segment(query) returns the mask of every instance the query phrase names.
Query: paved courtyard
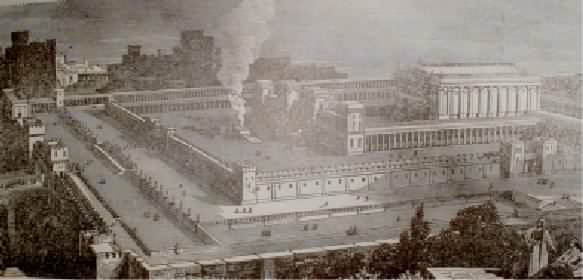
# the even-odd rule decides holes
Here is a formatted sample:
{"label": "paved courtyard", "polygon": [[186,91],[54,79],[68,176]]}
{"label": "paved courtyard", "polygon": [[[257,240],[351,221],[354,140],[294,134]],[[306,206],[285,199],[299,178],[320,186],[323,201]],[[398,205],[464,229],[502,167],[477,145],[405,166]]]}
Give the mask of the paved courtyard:
{"label": "paved courtyard", "polygon": [[[163,126],[176,128],[177,134],[192,144],[201,148],[213,155],[228,162],[238,162],[245,161],[252,162],[261,171],[270,171],[286,169],[329,166],[351,163],[362,163],[374,161],[383,161],[391,158],[397,158],[402,154],[411,154],[412,150],[407,151],[403,150],[397,151],[369,153],[360,155],[349,156],[321,154],[305,147],[295,147],[288,143],[273,141],[265,141],[261,143],[252,143],[239,137],[219,134],[212,137],[202,134],[189,128],[197,117],[216,122],[222,116],[216,112],[170,112],[159,114],[150,114],[145,116],[158,119]],[[434,147],[423,151],[424,155],[430,156],[435,155],[454,155],[466,152],[489,152],[498,150],[500,146],[493,144],[477,144],[472,146],[466,145],[461,145],[442,147]]]}
{"label": "paved courtyard", "polygon": [[[56,115],[38,115],[44,122],[47,128],[47,138],[61,138],[69,149],[70,159],[81,164],[89,163],[84,172],[89,181],[128,225],[137,229],[137,234],[151,250],[167,250],[174,247],[176,243],[186,247],[204,244],[197,237],[192,234],[184,232],[174,225],[169,219],[162,215],[158,221],[153,221],[152,217],[146,218],[144,212],[161,213],[160,209],[152,202],[147,199],[125,178],[116,174],[100,160],[96,158],[86,145],[72,135],[69,131],[59,124]],[[106,179],[106,184],[99,184],[100,179]]]}
{"label": "paved courtyard", "polygon": [[[203,189],[200,184],[186,177],[156,155],[143,148],[136,148],[123,133],[107,121],[102,119],[106,116],[100,115],[97,117],[89,112],[78,111],[72,113],[75,118],[86,124],[91,129],[97,132],[97,136],[99,140],[106,141],[120,145],[122,147],[126,147],[124,151],[129,154],[142,172],[163,186],[164,190],[168,192],[168,197],[178,205],[182,202],[184,209],[190,208],[193,216],[200,214],[201,220],[205,221],[210,220],[216,220],[219,212],[219,205],[229,203],[225,198]],[[99,125],[100,129],[96,129]]]}
{"label": "paved courtyard", "polygon": [[[262,225],[252,225],[235,227],[230,230],[225,224],[206,225],[207,229],[228,248],[239,255],[270,251],[284,251],[292,249],[337,245],[351,243],[398,238],[402,230],[409,227],[410,219],[414,212],[415,208],[408,204],[400,207],[387,209],[385,212],[325,218],[286,224]],[[456,200],[443,203],[425,203],[425,219],[431,223],[432,231],[437,232],[448,225],[449,220],[455,216],[458,211],[472,205],[478,205],[484,202],[485,198],[468,200]],[[351,226],[355,226],[359,229],[357,235],[350,236],[345,233]],[[271,229],[271,236],[267,237],[262,236],[261,231],[266,228]],[[502,212],[507,212],[506,206],[498,205]]]}

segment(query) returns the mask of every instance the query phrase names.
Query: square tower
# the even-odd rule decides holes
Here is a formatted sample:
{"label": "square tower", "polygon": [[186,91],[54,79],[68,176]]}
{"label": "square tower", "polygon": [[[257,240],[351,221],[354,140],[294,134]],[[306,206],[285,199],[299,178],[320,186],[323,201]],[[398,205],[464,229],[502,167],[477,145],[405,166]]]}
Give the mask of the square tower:
{"label": "square tower", "polygon": [[239,164],[241,165],[242,179],[242,201],[256,201],[258,198],[257,193],[256,176],[257,170],[255,166],[247,162]]}
{"label": "square tower", "polygon": [[525,166],[525,146],[524,142],[520,141],[513,141],[511,142],[503,143],[502,147],[503,147],[504,162],[503,164],[504,172],[506,173],[506,177],[512,177],[524,172]]}
{"label": "square tower", "polygon": [[56,108],[58,109],[60,109],[64,108],[64,101],[65,93],[64,89],[55,89],[55,100]]}
{"label": "square tower", "polygon": [[68,152],[68,148],[62,144],[62,142],[56,140],[52,140],[47,143],[50,149],[50,160],[51,168],[54,173],[61,174],[67,171],[68,159],[69,161]]}
{"label": "square tower", "polygon": [[540,172],[543,174],[548,174],[552,173],[553,167],[553,160],[558,150],[558,143],[555,139],[552,138],[541,141],[540,147],[540,151],[537,151],[537,155],[539,158]]}
{"label": "square tower", "polygon": [[353,155],[362,154],[364,151],[364,128],[365,108],[363,104],[355,102],[351,102],[346,104],[347,133],[347,155]]}
{"label": "square tower", "polygon": [[44,137],[46,132],[46,129],[44,125],[41,120],[35,119],[27,119],[26,122],[25,126],[28,134],[27,141],[28,141],[28,145],[29,159],[33,158],[32,157],[33,149],[35,143],[44,141]]}

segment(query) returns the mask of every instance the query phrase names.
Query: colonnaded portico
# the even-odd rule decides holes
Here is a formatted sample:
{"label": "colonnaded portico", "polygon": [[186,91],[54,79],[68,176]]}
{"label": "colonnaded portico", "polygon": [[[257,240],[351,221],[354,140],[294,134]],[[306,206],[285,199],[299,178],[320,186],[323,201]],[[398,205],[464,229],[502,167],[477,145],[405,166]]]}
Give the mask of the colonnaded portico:
{"label": "colonnaded portico", "polygon": [[540,80],[537,78],[528,78],[522,77],[518,80],[485,81],[469,81],[466,79],[444,79],[439,89],[438,97],[439,119],[489,118],[496,117],[514,116],[540,110]]}
{"label": "colonnaded portico", "polygon": [[364,152],[390,151],[399,149],[426,148],[442,146],[459,145],[485,144],[500,143],[512,140],[520,136],[523,131],[529,129],[534,129],[538,120],[533,117],[521,119],[509,119],[502,121],[491,121],[455,122],[441,122],[437,123],[430,121],[424,124],[410,125],[405,124],[387,127],[371,128],[365,129],[364,134]]}

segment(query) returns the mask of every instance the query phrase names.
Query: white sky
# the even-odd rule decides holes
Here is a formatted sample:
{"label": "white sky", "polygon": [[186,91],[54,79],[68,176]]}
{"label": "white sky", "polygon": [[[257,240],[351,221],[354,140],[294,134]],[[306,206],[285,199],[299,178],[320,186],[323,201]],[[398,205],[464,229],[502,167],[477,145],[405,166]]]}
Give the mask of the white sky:
{"label": "white sky", "polygon": [[5,6],[17,4],[28,3],[40,3],[51,2],[55,2],[58,0],[0,0],[0,6]]}
{"label": "white sky", "polygon": [[[514,62],[530,73],[544,73],[581,72],[582,44],[582,0],[274,0],[277,14],[270,23],[271,37],[262,47],[262,56],[290,56],[293,60],[312,61],[336,65],[354,77],[383,78],[400,66],[421,61],[429,63],[448,62]],[[147,53],[156,53],[157,48],[171,50],[177,43],[180,31],[187,29],[208,29],[209,25],[222,25],[225,17],[238,1],[234,0],[70,0],[71,5],[63,17],[55,17],[50,9],[41,7],[26,13],[0,13],[0,46],[10,45],[10,30],[31,30],[33,39],[42,40],[55,37],[70,58],[102,63],[118,62],[129,44],[141,44]],[[56,1],[52,0],[0,0],[0,5],[25,1]]]}

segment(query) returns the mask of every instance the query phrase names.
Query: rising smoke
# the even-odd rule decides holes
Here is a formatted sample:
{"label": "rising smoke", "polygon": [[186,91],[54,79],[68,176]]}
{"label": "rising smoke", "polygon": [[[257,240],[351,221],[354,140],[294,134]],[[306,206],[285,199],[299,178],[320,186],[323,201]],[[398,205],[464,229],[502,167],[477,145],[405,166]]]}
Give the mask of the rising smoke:
{"label": "rising smoke", "polygon": [[222,85],[233,91],[229,97],[232,108],[237,112],[237,116],[241,127],[243,128],[245,124],[245,102],[242,96],[243,83],[248,77],[250,64],[259,56],[263,44],[269,37],[271,32],[269,24],[275,13],[274,0],[243,0],[240,5],[231,11],[217,27],[210,31],[221,49],[222,61],[222,66],[218,74],[218,78]]}

